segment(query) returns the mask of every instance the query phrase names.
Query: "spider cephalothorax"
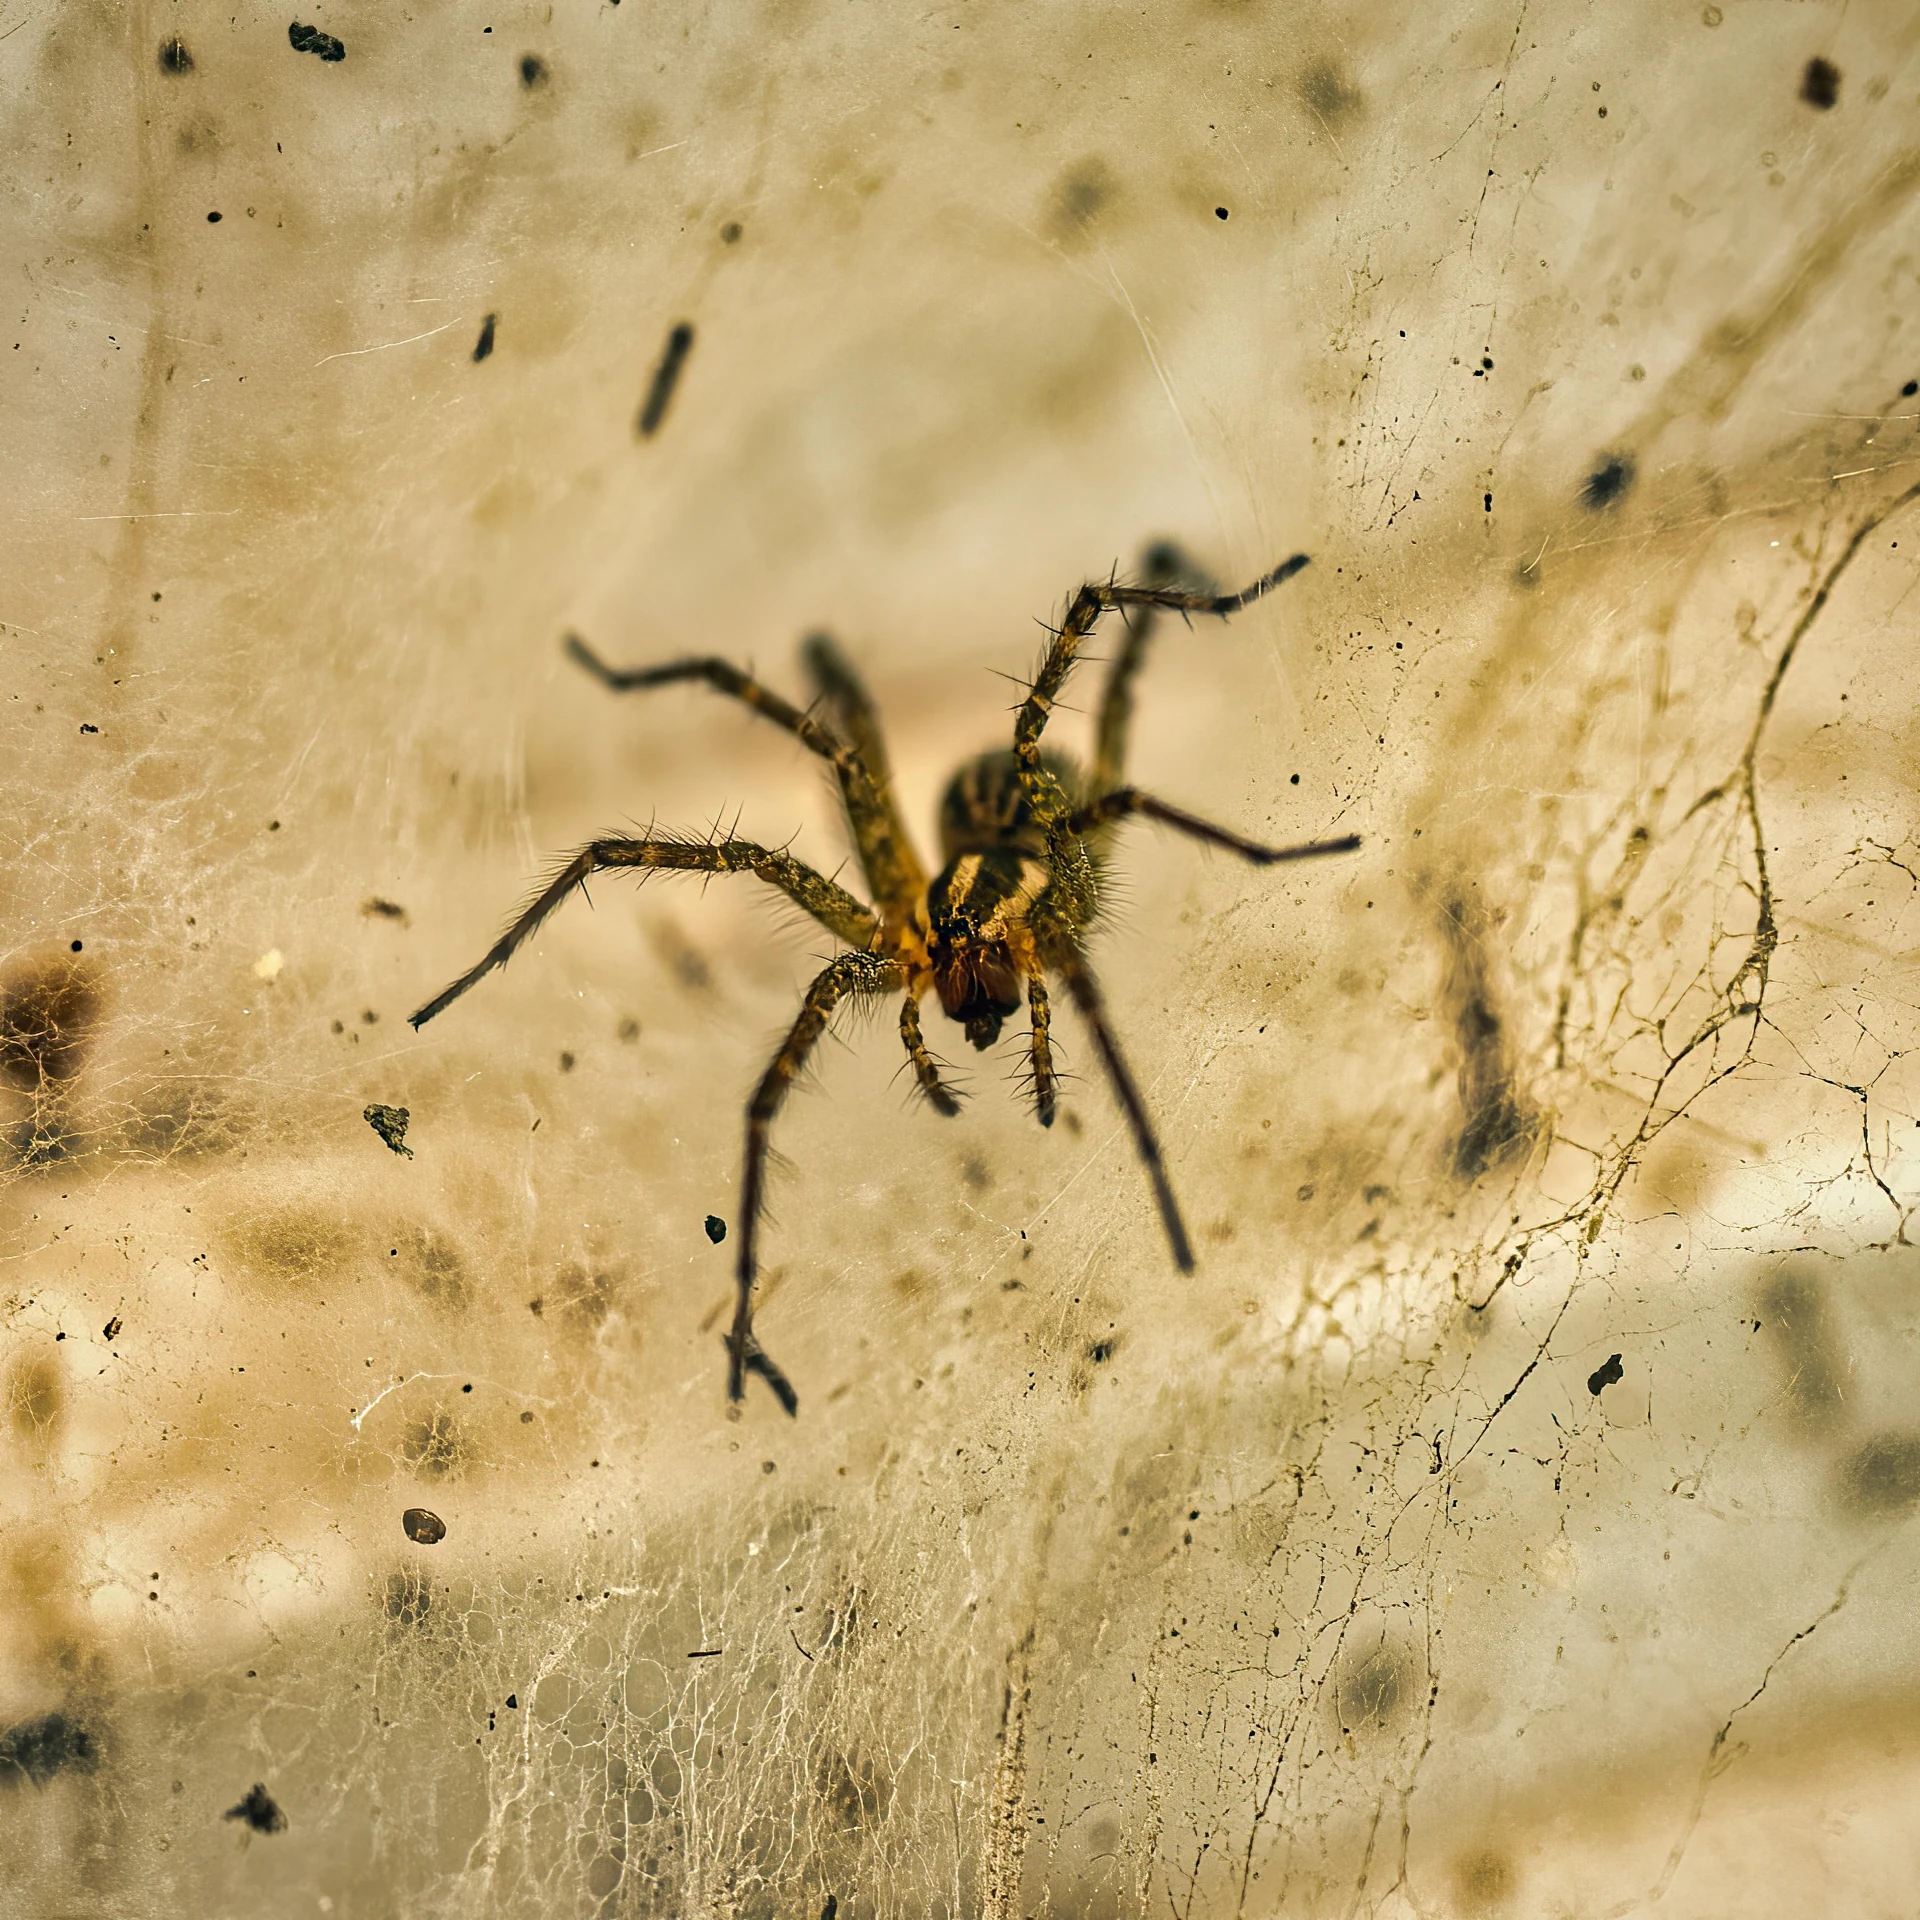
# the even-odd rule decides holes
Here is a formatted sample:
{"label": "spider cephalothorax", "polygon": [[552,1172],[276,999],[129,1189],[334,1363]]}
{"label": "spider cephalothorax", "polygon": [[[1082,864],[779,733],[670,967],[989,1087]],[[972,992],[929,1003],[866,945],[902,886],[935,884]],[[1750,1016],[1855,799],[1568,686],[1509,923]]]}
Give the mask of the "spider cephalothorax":
{"label": "spider cephalothorax", "polygon": [[[477,964],[409,1018],[416,1030],[510,956],[575,888],[604,868],[752,873],[783,891],[848,947],[810,985],[799,1016],[749,1099],[736,1266],[737,1304],[729,1339],[729,1396],[740,1400],[748,1371],[763,1377],[791,1415],[798,1395],[755,1338],[752,1309],[771,1122],[843,998],[901,994],[900,1033],[920,1089],[941,1114],[960,1110],[921,1034],[919,1002],[931,990],[977,1049],[991,1047],[1025,1000],[1036,1117],[1050,1125],[1058,1103],[1047,979],[1058,976],[1088,1027],[1144,1161],[1177,1266],[1191,1271],[1192,1253],[1149,1116],[1111,1030],[1083,948],[1101,907],[1101,869],[1114,824],[1140,814],[1262,865],[1352,850],[1357,836],[1278,848],[1257,844],[1120,783],[1137,676],[1154,608],[1229,615],[1308,564],[1297,554],[1239,594],[1223,596],[1178,587],[1178,556],[1162,547],[1149,554],[1150,585],[1081,587],[1016,715],[1013,748],[970,760],[950,782],[939,809],[944,868],[929,882],[897,809],[877,713],[853,669],[825,635],[808,640],[802,654],[818,698],[803,712],[724,659],[692,658],[629,671],[609,668],[574,635],[566,643],[572,657],[616,691],[702,679],[782,726],[833,766],[874,908],[780,849],[744,840],[621,835],[590,842],[567,862]],[[1042,734],[1083,642],[1105,611],[1135,609],[1107,678],[1090,771],[1040,746]]]}

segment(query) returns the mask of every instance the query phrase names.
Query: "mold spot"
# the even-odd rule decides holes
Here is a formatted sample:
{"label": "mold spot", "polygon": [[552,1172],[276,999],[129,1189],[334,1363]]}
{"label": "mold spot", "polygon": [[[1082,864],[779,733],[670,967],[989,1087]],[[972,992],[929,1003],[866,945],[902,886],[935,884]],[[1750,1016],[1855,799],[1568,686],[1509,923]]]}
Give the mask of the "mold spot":
{"label": "mold spot", "polygon": [[0,987],[0,1078],[23,1092],[41,1092],[70,1081],[79,1073],[99,1024],[102,998],[92,970],[66,953],[21,966]]}
{"label": "mold spot", "polygon": [[1457,1083],[1463,1124],[1452,1153],[1457,1174],[1470,1181],[1525,1151],[1533,1141],[1536,1120],[1517,1095],[1509,1046],[1493,990],[1486,947],[1487,916],[1462,897],[1447,901],[1442,922],[1450,950],[1444,994],[1453,1004],[1455,1035],[1461,1058]]}
{"label": "mold spot", "polygon": [[384,1598],[384,1612],[389,1620],[403,1626],[418,1626],[426,1619],[431,1607],[429,1583],[416,1572],[396,1572],[388,1578]]}
{"label": "mold spot", "polygon": [[14,1433],[21,1439],[44,1444],[51,1436],[65,1409],[64,1384],[59,1366],[50,1354],[28,1354],[19,1355],[7,1373],[6,1396],[9,1419]]}
{"label": "mold spot", "polygon": [[1847,1367],[1844,1348],[1833,1319],[1826,1290],[1814,1274],[1790,1268],[1772,1277],[1759,1291],[1755,1315],[1775,1349],[1791,1405],[1802,1422],[1815,1425],[1840,1418],[1846,1402]]}
{"label": "mold spot", "polygon": [[1605,454],[1584,480],[1581,491],[1581,503],[1591,511],[1601,511],[1616,505],[1631,488],[1637,475],[1635,465],[1630,457],[1620,454]]}
{"label": "mold spot", "polygon": [[1838,67],[1823,57],[1816,56],[1808,60],[1803,72],[1799,96],[1804,103],[1821,111],[1830,110],[1837,105],[1842,75]]}
{"label": "mold spot", "polygon": [[1360,111],[1364,103],[1363,98],[1342,67],[1333,60],[1323,58],[1310,63],[1301,73],[1298,83],[1298,94],[1304,105],[1331,130]]}
{"label": "mold spot", "polygon": [[238,1803],[224,1812],[223,1819],[241,1821],[252,1831],[263,1834],[277,1834],[286,1830],[288,1823],[286,1814],[271,1797],[263,1783],[255,1783]]}
{"label": "mold spot", "polygon": [[434,1412],[428,1419],[417,1422],[409,1429],[402,1446],[403,1456],[416,1475],[423,1479],[442,1480],[454,1473],[463,1462],[464,1452],[456,1425],[450,1414],[443,1410]]}
{"label": "mold spot", "polygon": [[1848,1504],[1862,1515],[1883,1516],[1904,1512],[1920,1500],[1920,1432],[1886,1432],[1868,1440],[1840,1465],[1841,1484]]}
{"label": "mold spot", "polygon": [[1352,1734],[1384,1729],[1402,1713],[1412,1691],[1409,1674],[1403,1661],[1391,1650],[1382,1646],[1351,1656],[1336,1679],[1334,1698],[1341,1731]]}
{"label": "mold spot", "polygon": [[524,88],[532,90],[544,84],[550,75],[547,65],[539,56],[530,53],[522,56],[519,62],[519,77]]}
{"label": "mold spot", "polygon": [[[365,917],[393,920],[404,926],[410,924],[408,912],[403,905],[379,896],[373,896],[362,902],[361,911]],[[484,359],[492,349],[494,315],[488,315],[482,332],[482,346],[475,351],[475,359]]]}
{"label": "mold spot", "polygon": [[1514,1892],[1516,1876],[1509,1857],[1495,1848],[1487,1847],[1464,1856],[1456,1864],[1454,1878],[1459,1906],[1468,1913],[1480,1913],[1503,1906]]}
{"label": "mold spot", "polygon": [[22,1779],[41,1788],[62,1772],[93,1773],[99,1762],[97,1743],[90,1732],[64,1712],[54,1711],[15,1723],[0,1732],[0,1782],[19,1783]]}
{"label": "mold spot", "polygon": [[1065,169],[1054,185],[1048,222],[1055,240],[1069,246],[1084,239],[1104,211],[1117,199],[1118,185],[1105,161],[1097,156],[1088,156]]}
{"label": "mold spot", "polygon": [[457,1247],[448,1238],[429,1226],[415,1226],[398,1235],[398,1247],[390,1247],[389,1262],[397,1261],[400,1275],[430,1306],[451,1311],[465,1307],[472,1292],[468,1271]]}
{"label": "mold spot", "polygon": [[294,1208],[247,1221],[235,1237],[236,1252],[247,1266],[276,1281],[299,1284],[330,1276],[345,1268],[361,1248],[356,1236],[340,1221],[317,1210]]}
{"label": "mold spot", "polygon": [[172,74],[184,74],[192,71],[195,64],[185,43],[177,36],[171,36],[161,43],[158,54],[161,71]]}

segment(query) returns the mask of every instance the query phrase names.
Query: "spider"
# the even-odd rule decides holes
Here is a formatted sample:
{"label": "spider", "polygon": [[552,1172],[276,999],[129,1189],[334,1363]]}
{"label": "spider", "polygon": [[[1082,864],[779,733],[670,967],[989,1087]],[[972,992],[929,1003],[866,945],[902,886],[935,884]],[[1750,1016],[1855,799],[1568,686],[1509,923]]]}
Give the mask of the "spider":
{"label": "spider", "polygon": [[[1192,1250],[1147,1108],[1115,1038],[1085,944],[1101,910],[1104,871],[1115,827],[1140,815],[1262,866],[1352,851],[1357,835],[1276,848],[1252,841],[1122,782],[1134,697],[1155,609],[1229,616],[1306,567],[1298,553],[1235,595],[1191,590],[1176,549],[1159,545],[1147,554],[1148,584],[1081,586],[1016,712],[1012,747],[970,759],[949,782],[938,810],[943,866],[930,882],[899,813],[876,708],[852,666],[825,634],[808,638],[801,652],[816,697],[802,710],[726,659],[698,656],[630,670],[609,667],[575,634],[564,642],[569,657],[615,692],[700,680],[785,729],[833,769],[874,907],[781,849],[730,836],[616,835],[591,841],[569,858],[474,966],[408,1017],[416,1031],[508,960],[574,890],[604,868],[752,874],[783,892],[845,945],[808,987],[800,1012],[748,1100],[736,1270],[737,1303],[727,1343],[729,1400],[740,1402],[749,1372],[764,1380],[790,1416],[798,1411],[796,1390],[756,1338],[752,1313],[771,1126],[841,1001],[900,994],[899,1032],[919,1090],[942,1116],[961,1110],[923,1036],[919,1003],[930,988],[976,1050],[994,1046],[1006,1021],[1026,1002],[1031,1095],[1039,1123],[1051,1126],[1058,1104],[1049,977],[1060,980],[1088,1028],[1145,1166],[1176,1267],[1191,1272]],[[1133,609],[1105,682],[1090,770],[1041,745],[1048,720],[1087,639],[1105,612]]]}

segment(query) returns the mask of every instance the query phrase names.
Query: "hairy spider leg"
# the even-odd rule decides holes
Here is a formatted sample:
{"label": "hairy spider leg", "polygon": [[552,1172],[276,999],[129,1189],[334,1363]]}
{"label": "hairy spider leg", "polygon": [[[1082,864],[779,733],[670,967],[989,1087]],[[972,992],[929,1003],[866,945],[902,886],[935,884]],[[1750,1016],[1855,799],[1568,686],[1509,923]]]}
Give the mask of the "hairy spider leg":
{"label": "hairy spider leg", "polygon": [[1130,1125],[1139,1157],[1146,1166],[1175,1262],[1181,1273],[1193,1272],[1194,1260],[1180,1211],[1166,1172],[1158,1140],[1142,1096],[1121,1053],[1107,1016],[1104,999],[1083,955],[1069,947],[1054,959],[1081,1016],[1085,1019]]}
{"label": "hairy spider leg", "polygon": [[567,655],[614,691],[635,690],[697,680],[744,704],[787,731],[833,767],[871,891],[889,922],[909,920],[926,882],[917,857],[896,830],[896,816],[883,791],[884,781],[875,779],[858,748],[730,662],[716,657],[691,657],[642,668],[614,669],[601,660],[577,634],[566,636]]}
{"label": "hairy spider leg", "polygon": [[597,871],[611,869],[693,871],[713,873],[749,872],[779,889],[849,946],[865,950],[877,940],[880,923],[872,911],[838,884],[784,852],[741,839],[699,841],[652,835],[643,837],[614,836],[589,843],[572,856],[475,965],[407,1018],[417,1031],[490,972],[501,967],[577,887]]}
{"label": "hairy spider leg", "polygon": [[920,1019],[917,993],[911,987],[903,999],[899,1023],[901,1037],[920,1090],[937,1112],[948,1117],[957,1116],[961,1110],[959,1099],[941,1080],[938,1067],[924,1040]]}
{"label": "hairy spider leg", "polygon": [[887,829],[886,843],[869,850],[855,825],[855,841],[875,894],[885,908],[912,908],[925,892],[928,876],[918,856],[894,794],[890,761],[877,708],[861,677],[828,633],[818,632],[808,637],[802,647],[802,662],[837,732],[853,746],[881,803]]}
{"label": "hairy spider leg", "polygon": [[1104,612],[1128,607],[1155,608],[1223,615],[1237,612],[1303,569],[1309,563],[1306,554],[1295,554],[1236,595],[1210,595],[1173,588],[1084,585],[1077,593],[1015,718],[1014,750],[1035,809],[1044,818],[1058,816],[1057,788],[1041,769],[1039,743],[1050,713],[1077,659],[1080,646]]}
{"label": "hairy spider leg", "polygon": [[790,1416],[796,1413],[798,1401],[790,1385],[780,1392],[784,1379],[761,1354],[762,1365],[752,1364],[759,1349],[752,1330],[752,1297],[756,1279],[758,1227],[765,1199],[765,1178],[772,1123],[841,1000],[849,994],[868,995],[900,990],[909,984],[908,968],[900,961],[870,952],[853,952],[836,957],[811,983],[797,1019],[758,1083],[748,1104],[741,1200],[741,1226],[736,1270],[737,1306],[729,1342],[729,1396],[736,1402],[743,1398],[745,1373],[751,1368],[766,1378]]}
{"label": "hairy spider leg", "polygon": [[[1124,774],[1133,708],[1133,683],[1140,672],[1157,619],[1157,607],[1134,608],[1125,622],[1120,647],[1109,667],[1096,726],[1095,753],[1086,789],[1096,796],[1118,785]],[[1146,586],[1167,589],[1184,578],[1193,579],[1192,571],[1180,549],[1167,541],[1150,546],[1142,559]]]}
{"label": "hairy spider leg", "polygon": [[1043,973],[1037,967],[1028,977],[1028,998],[1030,1017],[1030,1053],[1033,1095],[1037,1120],[1044,1127],[1051,1127],[1055,1118],[1058,1095],[1058,1077],[1054,1066],[1050,1037],[1050,1000]]}
{"label": "hairy spider leg", "polygon": [[1359,835],[1351,834],[1336,839],[1276,847],[1253,841],[1134,788],[1124,787],[1111,790],[1073,814],[1066,823],[1069,834],[1086,835],[1118,820],[1135,815],[1153,819],[1205,843],[1225,848],[1260,866],[1353,851],[1361,844]]}

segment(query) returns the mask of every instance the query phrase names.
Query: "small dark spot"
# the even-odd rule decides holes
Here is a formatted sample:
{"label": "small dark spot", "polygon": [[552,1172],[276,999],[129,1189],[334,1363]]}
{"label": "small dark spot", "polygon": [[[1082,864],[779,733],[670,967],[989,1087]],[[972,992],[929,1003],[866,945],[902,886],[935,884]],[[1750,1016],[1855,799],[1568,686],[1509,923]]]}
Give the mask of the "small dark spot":
{"label": "small dark spot", "polygon": [[380,1017],[378,1011],[371,1009],[364,1009],[360,1018],[364,1024],[370,1026],[378,1023]]}
{"label": "small dark spot", "polygon": [[1597,110],[1597,117],[1603,119],[1608,118],[1608,107],[1602,104]]}
{"label": "small dark spot", "polygon": [[617,1029],[617,1038],[624,1043],[633,1043],[640,1037],[641,1027],[637,1019],[626,1017],[621,1020]]}
{"label": "small dark spot", "polygon": [[268,831],[273,832],[280,831],[281,823],[276,819],[269,821],[268,827]]}
{"label": "small dark spot", "polygon": [[[206,219],[209,224],[218,224],[222,219],[222,213],[216,210],[207,212]],[[96,729],[88,728],[84,731],[96,731]]]}
{"label": "small dark spot", "polygon": [[115,1315],[108,1321],[103,1329],[103,1339],[106,1343],[110,1344],[116,1339],[122,1328],[123,1322],[120,1316]]}
{"label": "small dark spot", "polygon": [[570,1051],[563,1050],[558,1057],[559,1070],[563,1073],[570,1073],[576,1065],[576,1056]]}
{"label": "small dark spot", "polygon": [[733,245],[741,239],[743,232],[742,224],[737,221],[728,221],[720,227],[720,237],[725,245]]}
{"label": "small dark spot", "polygon": [[406,909],[400,904],[379,896],[371,896],[362,903],[361,911],[365,917],[380,917],[406,924],[409,917]]}
{"label": "small dark spot", "polygon": [[662,424],[694,341],[694,328],[690,323],[683,321],[674,325],[670,331],[637,422],[637,430],[642,438],[652,437]]}
{"label": "small dark spot", "polygon": [[13,1724],[0,1733],[0,1781],[12,1782],[23,1776],[38,1788],[63,1771],[92,1773],[98,1765],[99,1756],[93,1735],[63,1712],[54,1711]]}
{"label": "small dark spot", "polygon": [[484,317],[478,340],[472,352],[472,360],[476,363],[485,361],[494,350],[497,315],[490,313]]}
{"label": "small dark spot", "polygon": [[[82,735],[97,735],[100,730],[97,725],[89,723],[81,723],[79,730]],[[219,216],[217,214],[209,217],[217,220]]]}
{"label": "small dark spot", "polygon": [[518,1706],[517,1695],[511,1693],[506,1699],[504,1704],[507,1710],[518,1710]]}
{"label": "small dark spot", "polygon": [[1296,1191],[1296,1200],[1300,1203],[1305,1204],[1314,1198],[1316,1189],[1312,1183],[1306,1183],[1299,1186]]}
{"label": "small dark spot", "polygon": [[404,1143],[411,1115],[407,1108],[391,1106],[380,1103],[369,1103],[363,1110],[363,1117],[392,1153],[410,1158],[414,1157],[412,1149]]}
{"label": "small dark spot", "polygon": [[263,1783],[255,1783],[241,1801],[222,1816],[228,1820],[242,1820],[250,1829],[263,1834],[275,1834],[284,1831],[288,1824],[286,1815],[268,1793]]}
{"label": "small dark spot", "polygon": [[1598,511],[1615,505],[1627,492],[1635,480],[1635,464],[1626,455],[1610,454],[1603,457],[1600,463],[1587,477],[1582,486],[1581,501],[1589,510]]}
{"label": "small dark spot", "polygon": [[1300,775],[1295,773],[1290,776],[1289,784],[1297,786],[1300,782]]}
{"label": "small dark spot", "polygon": [[415,1543],[426,1546],[435,1545],[445,1538],[447,1530],[445,1522],[433,1512],[423,1508],[414,1507],[404,1510],[401,1519],[403,1529],[409,1539]]}
{"label": "small dark spot", "polygon": [[1222,221],[1226,221],[1229,217],[1229,210],[1223,206],[1218,206],[1214,209],[1216,218]]}
{"label": "small dark spot", "polygon": [[704,1222],[704,1229],[711,1243],[717,1245],[724,1241],[727,1231],[726,1222],[718,1216],[707,1215]]}
{"label": "small dark spot", "polygon": [[1803,73],[1799,98],[1805,103],[1819,110],[1830,110],[1837,104],[1841,75],[1840,70],[1826,58],[1816,56],[1808,61]]}
{"label": "small dark spot", "polygon": [[330,1031],[335,1035],[341,1035],[345,1031],[343,1023],[339,1019],[334,1019],[330,1024]]}
{"label": "small dark spot", "polygon": [[1597,1396],[1607,1387],[1620,1381],[1623,1376],[1622,1356],[1616,1352],[1603,1365],[1590,1375],[1587,1382],[1590,1394]]}
{"label": "small dark spot", "polygon": [[762,1475],[771,1475],[777,1471],[777,1463],[771,1460],[767,1460],[762,1463]]}
{"label": "small dark spot", "polygon": [[162,71],[175,74],[183,74],[193,70],[194,62],[184,42],[176,35],[163,41],[160,46],[158,56]]}
{"label": "small dark spot", "polygon": [[83,951],[83,941],[76,939],[70,943],[70,951],[74,953],[79,953]]}
{"label": "small dark spot", "polygon": [[289,41],[294,50],[310,52],[327,63],[344,61],[346,50],[342,42],[316,28],[296,22],[291,23],[288,31]]}
{"label": "small dark spot", "polygon": [[523,1424],[533,1424],[535,1416],[531,1410],[521,1412],[520,1421]]}
{"label": "small dark spot", "polygon": [[1488,513],[1491,513],[1493,504],[1493,497],[1491,492],[1486,492],[1483,497],[1484,510]]}
{"label": "small dark spot", "polygon": [[1110,1359],[1116,1348],[1118,1342],[1112,1338],[1104,1338],[1090,1343],[1086,1350],[1087,1359],[1096,1365],[1101,1364]]}
{"label": "small dark spot", "polygon": [[539,86],[548,78],[548,67],[538,55],[527,54],[522,56],[519,65],[520,79],[524,87],[530,90]]}

